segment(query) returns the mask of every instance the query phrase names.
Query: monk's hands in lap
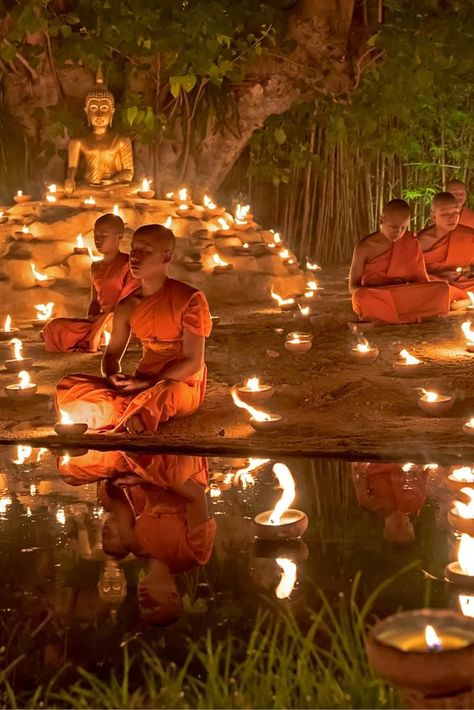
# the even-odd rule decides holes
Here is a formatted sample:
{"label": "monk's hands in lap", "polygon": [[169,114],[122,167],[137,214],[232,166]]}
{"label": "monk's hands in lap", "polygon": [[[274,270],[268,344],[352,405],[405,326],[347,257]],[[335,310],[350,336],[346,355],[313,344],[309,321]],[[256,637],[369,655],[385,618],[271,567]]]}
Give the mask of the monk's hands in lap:
{"label": "monk's hands in lap", "polygon": [[109,383],[116,389],[125,394],[135,394],[143,391],[148,388],[153,384],[149,379],[145,378],[128,375],[121,373],[117,373],[107,378]]}

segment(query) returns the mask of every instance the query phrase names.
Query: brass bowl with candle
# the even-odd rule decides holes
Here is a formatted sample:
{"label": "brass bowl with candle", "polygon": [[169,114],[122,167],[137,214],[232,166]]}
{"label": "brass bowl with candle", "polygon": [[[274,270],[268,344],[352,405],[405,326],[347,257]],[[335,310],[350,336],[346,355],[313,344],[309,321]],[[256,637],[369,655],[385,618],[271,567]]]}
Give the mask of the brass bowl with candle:
{"label": "brass bowl with candle", "polygon": [[[426,608],[394,614],[375,624],[366,638],[366,649],[369,662],[375,671],[402,692],[411,707],[450,707],[445,704],[433,704],[448,696],[467,692],[472,689],[474,682],[474,620],[452,610]],[[430,649],[425,639],[427,626],[433,627],[442,644],[437,650]],[[465,707],[462,705],[454,705],[451,707]]]}
{"label": "brass bowl with candle", "polygon": [[138,197],[139,197],[146,200],[152,199],[154,197],[155,193],[153,190],[149,189],[147,190],[139,190],[137,193]]}
{"label": "brass bowl with candle", "polygon": [[18,194],[14,195],[14,201],[19,204],[24,202],[31,201],[32,197],[31,195],[23,194],[19,195]]}
{"label": "brass bowl with candle", "polygon": [[60,422],[56,422],[53,427],[55,432],[60,436],[68,437],[81,435],[85,433],[88,428],[88,424],[80,422],[79,423],[65,424]]}
{"label": "brass bowl with candle", "polygon": [[18,384],[10,385],[5,387],[5,391],[8,398],[15,400],[22,399],[27,399],[36,394],[38,388],[36,384],[28,384],[25,388],[20,388]]}
{"label": "brass bowl with candle", "polygon": [[463,517],[457,512],[456,508],[452,507],[448,512],[447,519],[452,528],[459,532],[464,533],[471,537],[474,537],[474,518],[467,518]]}
{"label": "brass bowl with candle", "polygon": [[283,418],[279,415],[270,415],[272,419],[260,421],[253,417],[250,418],[249,422],[252,428],[256,431],[261,432],[265,432],[274,430],[279,428]]}
{"label": "brass bowl with candle", "polygon": [[297,540],[306,532],[308,525],[308,518],[304,512],[296,509],[289,508],[281,516],[280,524],[273,524],[269,522],[273,511],[265,511],[255,516],[253,523],[255,536],[260,540],[268,541]]}
{"label": "brass bowl with candle", "polygon": [[238,387],[237,391],[239,398],[248,404],[252,405],[262,403],[268,401],[272,396],[274,392],[274,386],[267,384],[259,384],[257,389],[253,389],[244,384]]}
{"label": "brass bowl with candle", "polygon": [[28,369],[32,366],[33,362],[33,358],[28,357],[21,359],[9,359],[4,362],[5,367],[8,371],[15,372],[20,372],[21,370]]}
{"label": "brass bowl with candle", "polygon": [[429,401],[425,395],[418,399],[418,406],[426,413],[430,416],[438,417],[448,413],[452,408],[454,404],[454,398],[444,395],[438,395],[438,398],[434,401]]}

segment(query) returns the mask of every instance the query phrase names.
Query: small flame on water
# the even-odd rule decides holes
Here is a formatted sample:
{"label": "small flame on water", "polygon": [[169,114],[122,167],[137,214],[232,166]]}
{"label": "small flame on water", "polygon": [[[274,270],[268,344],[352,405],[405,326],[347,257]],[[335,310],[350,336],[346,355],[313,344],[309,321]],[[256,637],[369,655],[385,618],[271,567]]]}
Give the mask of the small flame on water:
{"label": "small flame on water", "polygon": [[21,445],[17,445],[17,458],[13,462],[14,464],[21,465],[25,463],[27,459],[31,456],[32,450],[32,446]]}
{"label": "small flame on water", "polygon": [[46,321],[51,318],[54,305],[53,301],[46,304],[37,304],[34,306],[37,312],[37,320],[42,321]]}
{"label": "small flame on water", "polygon": [[273,467],[273,471],[277,478],[280,486],[282,489],[282,494],[269,517],[269,521],[271,525],[280,525],[282,515],[288,510],[296,495],[294,479],[289,468],[284,463],[276,463]]}
{"label": "small flame on water", "polygon": [[474,519],[474,490],[467,487],[463,487],[460,492],[467,496],[469,502],[465,503],[460,501],[454,501],[454,508],[457,514],[464,519]]}
{"label": "small flame on water", "polygon": [[240,482],[244,490],[249,486],[255,484],[255,477],[250,473],[270,461],[270,459],[264,459],[254,458],[250,457],[248,465],[244,468],[238,470],[235,474],[233,478],[233,484],[236,485]]}
{"label": "small flame on water", "polygon": [[65,512],[63,508],[58,508],[56,512],[56,519],[59,524],[64,525],[66,521]]}
{"label": "small flame on water", "polygon": [[46,448],[42,447],[38,450],[36,458],[36,463],[40,463],[45,457],[49,452],[50,451]]}
{"label": "small flame on water", "polygon": [[279,306],[286,305],[294,304],[295,303],[295,299],[291,297],[286,299],[282,298],[279,294],[275,293],[272,287],[271,293],[271,297],[275,300],[276,300]]}
{"label": "small flame on water", "polygon": [[409,353],[406,349],[402,349],[404,350],[400,351],[400,356],[405,360],[404,364],[409,365],[416,365],[421,363],[421,361],[414,356]]}
{"label": "small flame on water", "polygon": [[471,321],[466,321],[462,323],[461,328],[465,338],[467,342],[472,343],[474,343],[474,330],[472,330],[472,325]]}
{"label": "small flame on water", "polygon": [[432,625],[427,625],[425,628],[425,638],[426,644],[430,650],[439,650],[442,648],[442,644],[441,640],[436,631]]}
{"label": "small flame on water", "polygon": [[286,558],[276,558],[276,562],[282,570],[282,575],[275,591],[275,594],[278,599],[285,599],[290,596],[296,583],[297,569],[296,563]]}
{"label": "small flame on water", "polygon": [[9,341],[9,344],[13,346],[14,350],[14,359],[17,360],[23,360],[24,358],[22,354],[22,351],[23,345],[21,340],[17,338],[13,338],[13,339]]}
{"label": "small flame on water", "polygon": [[261,422],[268,421],[272,421],[273,417],[269,414],[261,410],[256,409],[239,398],[236,386],[231,389],[231,395],[233,399],[235,405],[240,408],[245,409],[251,416],[254,420]]}
{"label": "small flame on water", "polygon": [[204,195],[203,200],[203,204],[206,209],[216,209],[217,206],[213,199],[207,195]]}

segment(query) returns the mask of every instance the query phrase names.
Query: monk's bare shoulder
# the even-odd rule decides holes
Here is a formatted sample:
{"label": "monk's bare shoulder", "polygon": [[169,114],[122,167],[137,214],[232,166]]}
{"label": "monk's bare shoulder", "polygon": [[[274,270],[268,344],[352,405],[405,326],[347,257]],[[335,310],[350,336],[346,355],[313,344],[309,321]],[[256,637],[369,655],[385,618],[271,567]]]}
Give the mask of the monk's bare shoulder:
{"label": "monk's bare shoulder", "polygon": [[374,232],[362,238],[357,244],[355,248],[355,253],[359,255],[365,255],[370,254],[372,250],[378,243],[378,232]]}
{"label": "monk's bare shoulder", "polygon": [[139,288],[125,298],[120,301],[115,308],[115,313],[117,317],[129,318],[139,304],[140,304],[144,297],[143,296],[141,288]]}
{"label": "monk's bare shoulder", "polygon": [[429,226],[419,231],[417,234],[418,239],[425,237],[432,237],[436,236],[436,229],[435,225],[429,225]]}

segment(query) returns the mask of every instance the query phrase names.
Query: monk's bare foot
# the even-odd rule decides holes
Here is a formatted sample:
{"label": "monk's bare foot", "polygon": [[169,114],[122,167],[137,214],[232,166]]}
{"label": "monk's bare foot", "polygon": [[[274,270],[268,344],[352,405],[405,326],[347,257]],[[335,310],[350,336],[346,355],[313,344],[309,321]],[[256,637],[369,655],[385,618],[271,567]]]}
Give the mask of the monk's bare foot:
{"label": "monk's bare foot", "polygon": [[124,426],[128,434],[135,435],[146,433],[146,429],[139,415],[135,415],[126,420]]}

